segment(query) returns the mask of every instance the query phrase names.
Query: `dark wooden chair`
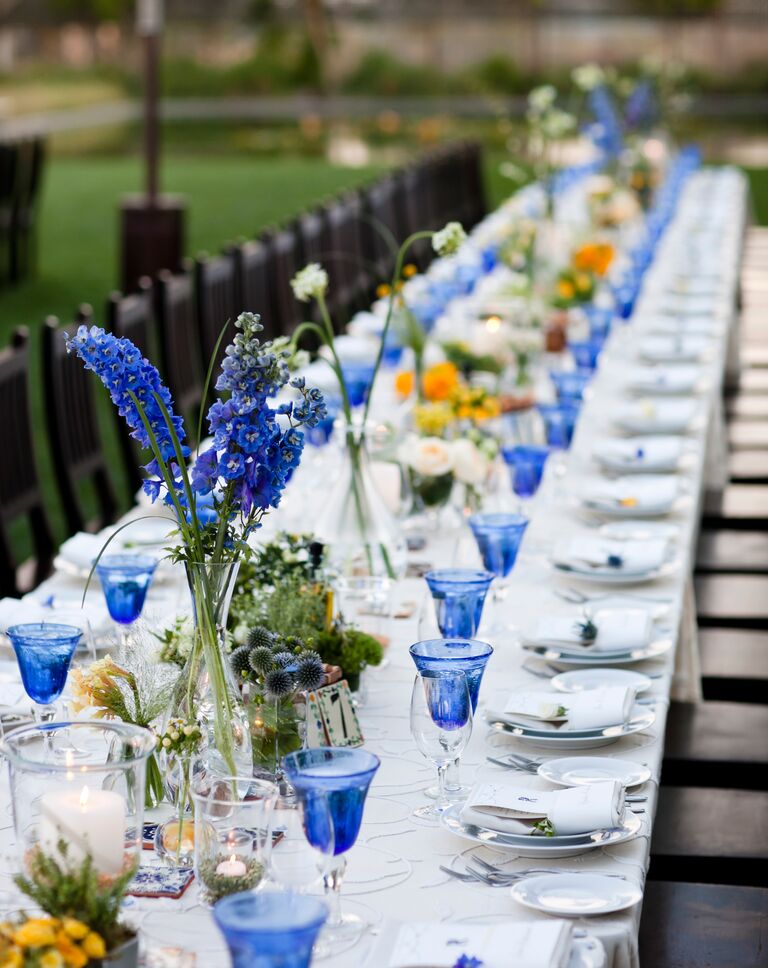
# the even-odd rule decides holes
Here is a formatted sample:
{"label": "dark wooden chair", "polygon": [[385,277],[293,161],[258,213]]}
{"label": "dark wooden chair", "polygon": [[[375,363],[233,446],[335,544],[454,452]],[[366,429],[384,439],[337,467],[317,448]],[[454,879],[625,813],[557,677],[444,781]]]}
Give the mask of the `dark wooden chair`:
{"label": "dark wooden chair", "polygon": [[214,379],[227,346],[233,339],[235,332],[234,322],[242,310],[242,306],[238,305],[234,260],[228,253],[212,258],[198,257],[195,266],[198,326],[200,334],[201,355],[204,370],[206,374],[222,331],[227,326],[219,347],[214,368]]}
{"label": "dark wooden chair", "polygon": [[[55,317],[48,317],[43,330],[43,383],[46,421],[54,473],[69,535],[84,530],[98,530],[115,520],[118,506],[108,470],[108,463],[102,447],[92,389],[93,379],[76,356],[67,353],[62,331]],[[92,485],[98,511],[95,520],[87,520],[81,486],[86,482]]]}
{"label": "dark wooden chair", "polygon": [[11,255],[14,202],[19,162],[19,152],[18,145],[9,143],[0,144],[0,285],[6,284],[11,276]]}
{"label": "dark wooden chair", "polygon": [[700,573],[718,572],[739,573],[768,573],[768,531],[757,531],[726,529],[703,529],[699,536],[696,561],[696,570]]}
{"label": "dark wooden chair", "polygon": [[296,300],[290,283],[297,271],[302,268],[300,261],[299,238],[294,228],[288,227],[265,233],[262,239],[267,247],[270,270],[270,309],[275,329],[277,335],[290,335],[296,327],[306,316],[303,305]]}
{"label": "dark wooden chair", "polygon": [[[406,228],[406,236],[416,232],[435,228],[433,187],[428,166],[423,163],[415,163],[406,168],[403,173]],[[423,270],[429,265],[434,255],[429,239],[420,239],[413,245],[407,258]]]}
{"label": "dark wooden chair", "polygon": [[203,391],[203,376],[200,356],[193,273],[187,268],[182,273],[174,274],[165,270],[158,274],[155,284],[155,311],[160,349],[161,369],[174,401],[177,413],[182,414],[189,434],[197,426]]}
{"label": "dark wooden chair", "polygon": [[[0,596],[18,596],[38,584],[49,574],[55,550],[55,545],[46,510],[46,504],[37,472],[30,415],[28,335],[27,330],[19,329],[14,333],[10,347],[0,352],[0,412],[3,416],[2,428],[3,458],[0,462]],[[28,522],[34,555],[22,564],[14,550],[10,530],[18,521]]]}
{"label": "dark wooden chair", "polygon": [[40,137],[21,143],[19,147],[19,161],[14,194],[11,233],[11,255],[10,274],[12,280],[19,280],[33,272],[36,266],[37,238],[36,230],[38,201],[41,187],[45,153],[45,143]]}
{"label": "dark wooden chair", "polygon": [[401,235],[402,226],[397,207],[397,178],[385,176],[375,182],[363,192],[364,210],[364,235],[366,256],[373,269],[376,282],[389,282],[393,272],[397,250],[403,239]]}
{"label": "dark wooden chair", "polygon": [[271,304],[270,252],[266,244],[261,241],[253,240],[235,246],[230,250],[235,266],[236,301],[241,310],[259,314],[264,329],[263,336],[265,340],[277,336]]}
{"label": "dark wooden chair", "polygon": [[483,168],[483,157],[482,146],[476,142],[464,142],[462,154],[463,170],[463,179],[466,186],[464,214],[462,220],[467,230],[471,229],[487,214],[488,205]]}
{"label": "dark wooden chair", "polygon": [[363,233],[363,206],[359,194],[351,192],[329,203],[325,209],[328,221],[331,252],[327,267],[333,299],[332,318],[336,329],[341,331],[350,317],[358,310],[368,308],[373,280],[373,276],[367,267]]}
{"label": "dark wooden chair", "polygon": [[768,574],[703,574],[695,576],[694,582],[697,607],[697,618],[699,626],[727,626],[735,628],[760,629],[768,629]]}
{"label": "dark wooden chair", "polygon": [[701,628],[698,634],[702,679],[702,688],[705,699],[732,703],[737,702],[764,703],[768,692],[768,632],[719,627]]}
{"label": "dark wooden chair", "polygon": [[[107,327],[116,336],[130,340],[149,361],[156,364],[157,360],[154,338],[152,295],[152,281],[146,277],[139,281],[138,292],[127,295],[114,291],[108,298],[106,310]],[[150,459],[151,455],[143,450],[131,436],[126,424],[115,408],[111,408],[117,427],[117,435],[126,476],[131,493],[137,493],[144,479],[139,467]]]}
{"label": "dark wooden chair", "polygon": [[294,222],[299,239],[300,262],[302,267],[310,263],[318,263],[327,269],[327,261],[331,254],[330,248],[331,242],[325,213],[322,208],[310,210],[299,215]]}

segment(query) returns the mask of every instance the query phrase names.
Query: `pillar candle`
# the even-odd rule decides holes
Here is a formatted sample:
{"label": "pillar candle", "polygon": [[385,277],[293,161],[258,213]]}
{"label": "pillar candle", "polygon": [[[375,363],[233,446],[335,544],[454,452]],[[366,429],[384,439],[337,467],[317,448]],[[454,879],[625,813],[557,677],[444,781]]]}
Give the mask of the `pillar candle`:
{"label": "pillar candle", "polygon": [[80,790],[72,789],[59,789],[43,794],[40,803],[41,810],[39,836],[39,845],[43,851],[54,856],[58,854],[57,844],[61,839],[68,845],[67,858],[70,862],[80,863],[87,854],[91,855],[95,869],[102,874],[116,874],[123,871],[126,823],[124,798],[116,792],[85,787]]}

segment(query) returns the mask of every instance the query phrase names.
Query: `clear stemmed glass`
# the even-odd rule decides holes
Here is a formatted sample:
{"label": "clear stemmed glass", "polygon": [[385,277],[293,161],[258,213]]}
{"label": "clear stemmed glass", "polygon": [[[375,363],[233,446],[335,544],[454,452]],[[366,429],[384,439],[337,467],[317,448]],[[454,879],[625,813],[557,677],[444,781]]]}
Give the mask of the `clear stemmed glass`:
{"label": "clear stemmed glass", "polygon": [[[414,643],[409,651],[418,671],[462,671],[467,678],[473,715],[476,713],[480,686],[487,663],[494,651],[490,644],[476,640],[430,638]],[[469,788],[462,785],[459,770],[459,757],[448,768],[445,785],[445,792],[449,800],[453,802],[465,799],[469,792]],[[431,786],[425,792],[429,798],[436,798],[441,794],[438,786]]]}
{"label": "clear stemmed glass", "polygon": [[[264,851],[267,873],[270,881],[282,888],[304,892],[313,888],[326,876],[332,866],[334,854],[334,829],[330,812],[319,809],[307,811],[307,801],[311,798],[309,794],[303,798],[298,797],[293,790],[278,796],[271,812]],[[313,818],[313,840],[308,839],[309,811]]]}
{"label": "clear stemmed glass", "polygon": [[345,854],[355,843],[361,826],[364,806],[370,784],[380,764],[378,757],[363,749],[319,747],[297,751],[287,755],[284,762],[286,774],[300,799],[304,801],[307,822],[306,835],[311,844],[323,851],[327,842],[328,816],[332,821],[335,861],[324,876],[325,890],[331,913],[321,938],[320,952],[336,944],[355,942],[367,925],[360,916],[341,912],[340,893],[346,862]]}
{"label": "clear stemmed glass", "polygon": [[64,689],[72,658],[82,635],[81,629],[72,626],[55,623],[29,623],[12,626],[6,633],[16,655],[25,691],[32,701],[35,719],[40,725],[55,719],[55,704]]}
{"label": "clear stemmed glass", "polygon": [[95,568],[101,583],[109,613],[113,620],[122,626],[122,644],[126,645],[129,632],[128,627],[138,619],[143,609],[147,593],[157,566],[157,559],[148,555],[117,554],[102,557]]}
{"label": "clear stemmed glass", "polygon": [[486,595],[494,576],[491,572],[478,569],[453,568],[429,570],[424,576],[432,596],[435,609],[437,624],[441,634],[446,637],[473,638],[480,623]]}
{"label": "clear stemmed glass", "polygon": [[446,772],[449,766],[458,759],[468,743],[472,730],[472,706],[467,678],[462,671],[424,670],[417,673],[414,683],[411,702],[411,732],[418,748],[423,755],[434,763],[437,769],[439,794],[435,802],[416,809],[413,816],[431,822],[438,822],[441,814],[452,805],[446,789]]}
{"label": "clear stemmed glass", "polygon": [[476,541],[485,568],[496,577],[492,590],[494,605],[494,619],[489,631],[496,634],[503,634],[511,631],[511,626],[503,622],[499,613],[508,589],[508,577],[513,569],[524,534],[528,524],[528,518],[520,514],[498,512],[474,515],[469,518],[469,524]]}

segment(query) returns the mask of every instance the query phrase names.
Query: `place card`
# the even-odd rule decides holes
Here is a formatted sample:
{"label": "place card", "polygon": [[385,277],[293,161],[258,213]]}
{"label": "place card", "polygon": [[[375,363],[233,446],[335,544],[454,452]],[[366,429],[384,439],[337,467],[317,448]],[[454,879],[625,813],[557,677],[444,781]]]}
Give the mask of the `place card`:
{"label": "place card", "polygon": [[[308,694],[307,741],[309,746],[353,747],[362,745],[364,738],[346,679],[312,692]],[[320,722],[324,735],[320,735]]]}

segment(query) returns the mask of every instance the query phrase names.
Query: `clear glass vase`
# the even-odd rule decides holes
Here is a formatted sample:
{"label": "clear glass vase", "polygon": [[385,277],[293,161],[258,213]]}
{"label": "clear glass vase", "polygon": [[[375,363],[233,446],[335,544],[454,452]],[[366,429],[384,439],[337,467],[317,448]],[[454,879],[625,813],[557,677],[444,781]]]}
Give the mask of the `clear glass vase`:
{"label": "clear glass vase", "polygon": [[185,567],[192,600],[194,624],[194,643],[176,690],[170,714],[199,724],[203,736],[199,758],[207,769],[220,774],[235,775],[249,775],[252,771],[251,740],[247,713],[225,649],[225,634],[229,607],[240,563],[185,562]]}
{"label": "clear glass vase", "polygon": [[359,428],[347,427],[342,471],[333,491],[331,499],[318,524],[318,537],[326,546],[326,559],[330,569],[341,575],[362,575],[398,577],[404,574],[406,563],[406,544],[399,524],[388,509],[371,476],[365,435]]}
{"label": "clear glass vase", "polygon": [[261,778],[279,781],[283,778],[282,761],[286,754],[302,748],[304,739],[306,708],[304,703],[295,703],[293,697],[281,700],[269,699],[259,694],[251,698],[248,707],[253,753],[254,774]]}

